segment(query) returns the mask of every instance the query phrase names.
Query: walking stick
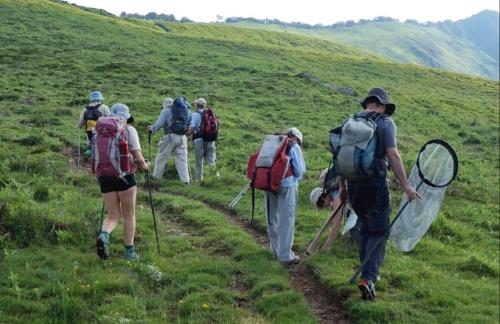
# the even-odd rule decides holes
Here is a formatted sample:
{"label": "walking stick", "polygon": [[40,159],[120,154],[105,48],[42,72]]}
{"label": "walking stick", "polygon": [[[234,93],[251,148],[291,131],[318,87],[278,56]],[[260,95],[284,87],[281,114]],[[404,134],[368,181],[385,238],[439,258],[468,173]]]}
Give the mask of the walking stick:
{"label": "walking stick", "polygon": [[153,203],[152,198],[151,188],[150,183],[150,177],[149,170],[147,170],[146,173],[146,177],[149,194],[150,201],[150,205],[152,213],[154,224],[155,233],[156,237],[158,253],[161,256],[159,244],[158,234],[156,220],[155,216]]}
{"label": "walking stick", "polygon": [[150,129],[148,132],[148,160],[151,161],[151,137],[152,133]]}
{"label": "walking stick", "polygon": [[100,226],[100,231],[102,231],[103,222],[103,218],[105,209],[105,202],[103,201],[101,213]]}
{"label": "walking stick", "polygon": [[226,208],[227,209],[233,209],[235,206],[239,201],[246,193],[250,188],[250,183],[248,183],[240,192],[229,204]]}
{"label": "walking stick", "polygon": [[333,220],[338,213],[345,204],[347,202],[344,200],[338,205],[332,213],[331,215],[326,221],[318,232],[315,237],[308,246],[306,250],[307,254],[312,254],[316,249],[319,241],[322,235],[328,226]]}
{"label": "walking stick", "polygon": [[77,163],[77,167],[78,171],[80,171],[81,163],[81,156],[80,152],[81,148],[81,131],[78,127],[77,129],[78,137],[78,148]]}

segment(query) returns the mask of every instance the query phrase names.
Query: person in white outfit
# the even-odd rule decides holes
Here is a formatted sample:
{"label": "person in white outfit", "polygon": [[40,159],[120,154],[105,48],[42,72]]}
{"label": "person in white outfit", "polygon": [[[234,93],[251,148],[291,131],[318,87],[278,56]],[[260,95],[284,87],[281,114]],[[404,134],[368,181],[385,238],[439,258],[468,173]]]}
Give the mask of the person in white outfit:
{"label": "person in white outfit", "polygon": [[171,109],[173,104],[173,98],[164,98],[162,105],[162,109],[156,123],[148,126],[148,131],[153,133],[163,128],[165,133],[160,140],[158,146],[158,150],[155,162],[154,170],[152,176],[155,179],[161,179],[167,164],[168,157],[172,154],[174,155],[174,162],[181,182],[185,184],[190,184],[190,178],[188,168],[187,141],[186,135],[175,134],[169,130],[172,122],[172,113]]}
{"label": "person in white outfit", "polygon": [[206,162],[208,167],[215,166],[216,158],[216,141],[205,141],[200,130],[201,129],[202,117],[207,104],[206,100],[203,98],[199,98],[192,103],[197,107],[197,111],[192,114],[191,123],[191,131],[193,135],[193,141],[195,157],[195,171],[194,180],[198,181],[203,179],[203,165],[204,161]]}

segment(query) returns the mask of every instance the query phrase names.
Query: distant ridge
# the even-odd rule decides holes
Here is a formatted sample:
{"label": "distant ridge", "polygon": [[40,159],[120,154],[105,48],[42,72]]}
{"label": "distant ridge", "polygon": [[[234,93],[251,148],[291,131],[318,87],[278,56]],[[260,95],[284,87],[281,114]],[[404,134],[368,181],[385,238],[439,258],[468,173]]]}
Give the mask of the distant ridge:
{"label": "distant ridge", "polygon": [[476,75],[495,80],[499,80],[499,13],[491,10],[485,10],[468,18],[456,21],[447,20],[439,22],[432,22],[420,23],[415,20],[408,20],[401,22],[393,18],[380,16],[370,20],[362,19],[357,22],[350,20],[326,26],[320,24],[316,25],[311,25],[299,22],[283,22],[277,19],[262,19],[235,17],[227,18],[224,23],[280,31],[289,31],[332,40],[371,51],[401,63],[413,63],[455,72]]}

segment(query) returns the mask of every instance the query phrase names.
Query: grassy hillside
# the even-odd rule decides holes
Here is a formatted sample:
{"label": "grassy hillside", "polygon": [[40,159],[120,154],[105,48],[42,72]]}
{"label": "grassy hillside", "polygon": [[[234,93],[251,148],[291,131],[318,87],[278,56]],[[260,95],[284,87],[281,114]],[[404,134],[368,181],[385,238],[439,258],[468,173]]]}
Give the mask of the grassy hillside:
{"label": "grassy hillside", "polygon": [[250,20],[239,20],[238,25],[267,30],[291,32],[295,34],[308,35],[330,40],[362,49],[368,52],[386,57],[400,63],[406,63],[417,64],[449,71],[475,75],[498,80],[499,76],[498,39],[498,12],[491,11],[456,22],[447,21],[428,25],[409,22],[404,23],[394,20],[367,21],[339,26],[315,26],[303,27],[271,23],[265,24]]}
{"label": "grassy hillside", "polygon": [[[356,287],[346,283],[357,262],[355,248],[339,239],[330,253],[319,253],[305,260],[327,288],[344,302],[345,309],[353,320],[361,322],[497,322],[499,293],[499,176],[499,82],[406,65],[398,65],[329,41],[226,26],[198,24],[159,24],[114,18],[47,1],[2,0],[0,8],[0,100],[0,144],[0,322],[76,322],[93,321],[303,323],[314,321],[303,297],[290,289],[286,271],[241,228],[228,224],[223,215],[198,202],[225,206],[246,182],[243,173],[248,155],[256,149],[265,134],[296,126],[304,132],[304,152],[309,172],[299,188],[299,208],[296,231],[296,249],[302,253],[328,213],[314,210],[307,201],[310,190],[317,185],[318,172],[328,165],[327,132],[346,116],[360,109],[359,100],[373,85],[387,88],[399,106],[394,118],[398,126],[398,141],[407,171],[412,166],[420,146],[431,138],[443,138],[455,146],[461,162],[458,180],[448,189],[443,209],[427,235],[412,253],[402,254],[389,245],[376,304],[361,301]],[[191,100],[201,96],[214,106],[222,122],[217,167],[221,177],[208,176],[203,183],[190,187],[179,185],[172,164],[154,196],[160,223],[161,258],[157,256],[147,195],[142,185],[139,197],[137,244],[143,259],[138,263],[128,263],[121,258],[121,229],[113,233],[112,260],[102,263],[95,255],[93,245],[101,208],[98,189],[92,176],[71,166],[69,155],[79,142],[75,122],[90,90],[101,89],[108,104],[124,102],[132,109],[145,153],[148,149],[145,125],[157,118],[162,98],[183,94]],[[239,217],[250,218],[250,199],[246,196],[237,207]],[[265,229],[265,220],[259,203],[256,226]],[[396,185],[392,192],[396,207],[402,192]],[[152,154],[160,135],[153,136]]]}

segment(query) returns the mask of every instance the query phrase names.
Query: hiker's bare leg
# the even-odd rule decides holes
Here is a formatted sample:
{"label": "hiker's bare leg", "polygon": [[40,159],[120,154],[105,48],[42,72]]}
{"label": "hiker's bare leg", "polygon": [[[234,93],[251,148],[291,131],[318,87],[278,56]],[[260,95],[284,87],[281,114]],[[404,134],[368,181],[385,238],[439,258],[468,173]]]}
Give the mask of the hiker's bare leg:
{"label": "hiker's bare leg", "polygon": [[122,212],[124,220],[124,245],[133,245],[134,243],[135,228],[136,224],[135,215],[136,200],[137,186],[135,186],[124,191],[118,192],[118,194],[121,204]]}
{"label": "hiker's bare leg", "polygon": [[111,233],[114,229],[118,223],[120,218],[121,213],[119,197],[117,192],[109,192],[107,193],[102,193],[101,195],[105,203],[107,214],[106,218],[103,221],[102,227],[102,231],[109,233]]}

